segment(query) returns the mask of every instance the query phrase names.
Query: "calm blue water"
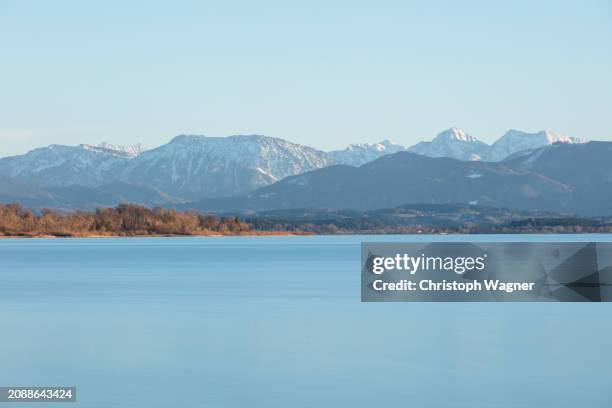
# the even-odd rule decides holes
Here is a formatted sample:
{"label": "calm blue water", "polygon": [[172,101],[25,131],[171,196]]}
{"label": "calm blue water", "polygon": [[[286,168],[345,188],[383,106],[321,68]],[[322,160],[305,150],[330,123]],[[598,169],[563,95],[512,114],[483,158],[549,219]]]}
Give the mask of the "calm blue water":
{"label": "calm blue water", "polygon": [[[237,407],[241,408],[274,407],[612,407],[612,304],[501,304],[360,303],[360,244],[362,240],[467,240],[460,236],[351,237],[142,238],[112,239],[0,240],[0,386],[29,385],[61,385],[78,387],[78,403],[49,405],[55,407]],[[612,236],[529,236],[469,237],[483,240],[612,241]]]}

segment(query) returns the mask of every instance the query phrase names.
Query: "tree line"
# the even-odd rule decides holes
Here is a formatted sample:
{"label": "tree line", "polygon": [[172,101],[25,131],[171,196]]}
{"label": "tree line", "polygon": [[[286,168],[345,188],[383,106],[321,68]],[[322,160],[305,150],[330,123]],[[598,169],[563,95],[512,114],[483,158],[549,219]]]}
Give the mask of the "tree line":
{"label": "tree line", "polygon": [[0,235],[9,236],[56,236],[60,237],[79,236],[126,236],[149,235],[239,235],[253,233],[252,227],[236,217],[219,218],[211,215],[203,215],[193,211],[180,211],[158,207],[151,209],[143,206],[130,204],[122,204],[114,208],[100,208],[93,212],[80,211],[64,213],[46,209],[36,213],[18,204],[0,205]]}
{"label": "tree line", "polygon": [[612,232],[612,219],[587,219],[571,217],[547,218],[528,218],[518,221],[487,226],[468,222],[455,222],[455,225],[433,225],[426,223],[419,225],[406,225],[385,218],[369,217],[356,217],[310,220],[252,217],[242,220],[235,216],[221,217],[200,214],[194,211],[180,211],[159,207],[151,209],[143,206],[131,204],[122,204],[113,208],[100,208],[92,212],[78,211],[64,213],[48,209],[35,212],[18,204],[0,205],[0,236],[24,236],[28,237],[45,236],[67,237],[90,236],[205,235],[280,235],[288,234],[301,235],[319,234],[324,235],[349,234],[479,234],[534,233],[584,233],[589,232],[608,233]]}

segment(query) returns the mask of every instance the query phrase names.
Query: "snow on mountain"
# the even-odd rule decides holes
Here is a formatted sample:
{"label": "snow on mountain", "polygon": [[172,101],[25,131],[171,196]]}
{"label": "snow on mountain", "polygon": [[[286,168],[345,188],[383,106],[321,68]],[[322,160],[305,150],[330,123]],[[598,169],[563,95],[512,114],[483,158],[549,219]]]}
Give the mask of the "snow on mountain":
{"label": "snow on mountain", "polygon": [[555,143],[562,142],[560,143],[578,144],[585,143],[585,139],[570,137],[552,132],[545,129],[535,133],[530,133],[512,129],[507,132],[491,146],[486,156],[486,160],[491,161],[501,161],[518,152],[532,150]]}
{"label": "snow on mountain", "polygon": [[119,156],[125,156],[123,157],[133,158],[138,156],[147,150],[141,143],[139,143],[132,145],[119,145],[103,142],[98,145],[92,145],[84,144],[80,146],[83,148],[89,150],[99,151]]}
{"label": "snow on mountain", "polygon": [[240,194],[270,184],[288,176],[323,167],[334,163],[324,152],[275,138],[260,136],[232,136],[228,137],[178,136],[169,143],[147,152],[141,145],[120,146],[104,143],[97,146],[84,144],[77,146],[52,145],[33,150],[23,155],[0,159],[0,175],[45,188],[65,187],[69,186],[96,187],[119,181],[150,188],[173,195],[178,199],[187,198],[192,199],[212,196]]}
{"label": "snow on mountain", "polygon": [[384,140],[380,142],[372,144],[351,144],[346,149],[328,152],[328,155],[337,163],[355,166],[359,166],[376,159],[384,155],[406,150],[406,147],[388,140]]}
{"label": "snow on mountain", "polygon": [[491,146],[469,135],[459,128],[451,128],[437,135],[431,142],[420,142],[407,150],[430,157],[449,157],[461,160],[501,161],[520,152],[529,151],[555,143],[585,143],[584,139],[569,137],[545,130],[534,133],[523,132],[514,129],[507,132]]}
{"label": "snow on mountain", "polygon": [[245,193],[280,180],[286,177],[327,166],[334,163],[324,152],[276,138],[257,135],[241,135],[225,137],[212,137],[189,135],[182,135],[174,138],[170,143],[143,153],[128,163],[121,173],[120,178],[129,183],[146,185],[175,196],[188,199],[227,196]]}
{"label": "snow on mountain", "polygon": [[470,135],[461,129],[453,127],[438,134],[431,142],[420,142],[408,149],[408,151],[434,158],[439,157],[451,157],[457,159],[466,161],[471,160],[479,160],[487,153],[489,146]]}
{"label": "snow on mountain", "polygon": [[82,145],[77,146],[51,145],[46,147],[35,149],[23,155],[7,157],[0,159],[0,174],[27,183],[47,187],[78,185],[89,187],[96,186],[107,182],[109,178],[113,178],[117,172],[129,159],[107,151],[86,148]]}
{"label": "snow on mountain", "polygon": [[[138,202],[149,203],[190,201],[206,198],[234,196],[250,192],[291,176],[339,163],[355,166],[361,166],[382,156],[407,150],[403,146],[386,140],[379,143],[351,145],[344,150],[325,152],[276,138],[256,135],[248,136],[210,137],[181,135],[176,137],[169,143],[152,150],[145,150],[142,145],[118,146],[109,144],[69,146],[53,145],[33,150],[23,155],[0,158],[0,176],[11,181],[4,184],[4,197],[25,197],[17,186],[26,185],[44,191],[36,194],[44,201],[50,195],[63,197],[61,202],[74,202],[77,190],[89,195],[102,191],[106,200],[130,197]],[[451,128],[441,133],[430,142],[423,142],[411,147],[409,151],[431,157],[451,157],[461,160],[501,161],[509,157],[516,157],[538,148],[556,143],[577,144],[585,141],[546,131],[529,133],[511,130],[491,146],[479,141],[458,128]],[[107,185],[114,186],[112,191],[100,190]],[[103,202],[92,196],[89,203]],[[464,177],[477,180],[475,173]],[[140,189],[138,195],[133,194],[134,186]],[[70,186],[84,187],[79,190]]]}

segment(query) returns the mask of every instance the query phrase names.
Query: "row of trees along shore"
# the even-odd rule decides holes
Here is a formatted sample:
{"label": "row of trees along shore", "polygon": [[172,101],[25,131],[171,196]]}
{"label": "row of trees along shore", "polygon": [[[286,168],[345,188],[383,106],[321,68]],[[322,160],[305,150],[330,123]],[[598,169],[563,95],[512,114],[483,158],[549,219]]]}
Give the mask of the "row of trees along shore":
{"label": "row of trees along shore", "polygon": [[235,217],[219,218],[209,215],[202,215],[192,211],[177,211],[172,209],[158,208],[150,209],[139,205],[123,204],[113,208],[100,208],[93,212],[75,212],[61,213],[46,209],[36,213],[17,204],[0,205],[0,236],[56,236],[60,237],[97,236],[175,235],[247,235],[255,233],[250,225]]}
{"label": "row of trees along shore", "polygon": [[193,211],[179,211],[159,207],[151,209],[139,205],[123,204],[113,208],[100,208],[93,212],[72,212],[62,213],[51,210],[45,210],[34,212],[17,204],[0,205],[0,237],[5,236],[42,237],[46,236],[67,237],[108,236],[206,235],[256,235],[367,234],[420,234],[461,233],[465,234],[478,233],[584,233],[588,232],[607,233],[612,232],[612,222],[608,220],[569,218],[530,218],[513,222],[487,226],[466,222],[453,226],[404,225],[370,217],[365,217],[326,219],[317,221],[293,220],[286,220],[252,217],[243,221],[234,216],[221,218],[210,215],[203,215]]}

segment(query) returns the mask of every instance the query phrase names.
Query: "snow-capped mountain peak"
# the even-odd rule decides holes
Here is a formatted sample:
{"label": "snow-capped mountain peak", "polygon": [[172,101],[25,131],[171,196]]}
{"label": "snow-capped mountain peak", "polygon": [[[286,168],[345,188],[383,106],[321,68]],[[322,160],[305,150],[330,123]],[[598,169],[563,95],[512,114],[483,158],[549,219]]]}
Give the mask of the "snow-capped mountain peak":
{"label": "snow-capped mountain peak", "polygon": [[211,137],[192,135],[177,136],[169,143],[145,152],[141,145],[131,146],[117,146],[108,144],[71,146],[53,145],[31,151],[23,155],[0,159],[0,174],[26,182],[45,187],[83,186],[95,188],[113,182],[119,182],[146,187],[169,194],[178,199],[197,199],[205,197],[230,196],[249,192],[287,177],[323,167],[335,163],[324,152],[277,138],[256,135],[248,136]]}
{"label": "snow-capped mountain peak", "polygon": [[514,129],[508,131],[492,145],[481,142],[461,129],[453,127],[439,134],[430,142],[421,142],[409,148],[409,151],[431,157],[449,157],[462,160],[500,161],[519,152],[532,150],[555,143],[585,143],[585,139],[570,137],[547,130],[542,130],[535,133],[529,133]]}
{"label": "snow-capped mountain peak", "polygon": [[129,163],[121,174],[121,179],[133,184],[146,183],[151,186],[179,197],[189,199],[235,195],[245,193],[279,180],[283,178],[330,165],[332,161],[324,152],[277,138],[259,135],[237,135],[225,137],[213,137],[197,135],[181,135],[174,138],[167,144],[145,152]]}
{"label": "snow-capped mountain peak", "polygon": [[385,151],[387,154],[392,151],[392,152],[401,151],[406,149],[405,146],[399,144],[395,142],[388,139],[385,139],[373,145],[375,149],[381,151]]}
{"label": "snow-capped mountain peak", "polygon": [[434,140],[437,139],[443,141],[457,141],[469,143],[476,142],[480,142],[476,138],[472,136],[467,133],[462,129],[456,127],[452,127],[438,134]]}
{"label": "snow-capped mountain peak", "polygon": [[535,149],[555,143],[585,143],[585,140],[578,138],[570,137],[547,130],[543,130],[533,133],[526,132],[514,129],[511,129],[493,144],[487,156],[487,161],[500,161],[518,152]]}
{"label": "snow-capped mountain peak", "polygon": [[331,151],[328,154],[334,161],[341,164],[345,164],[353,166],[359,166],[376,159],[381,156],[406,150],[405,146],[398,144],[387,139],[377,143],[351,144],[343,150]]}
{"label": "snow-capped mountain peak", "polygon": [[128,158],[124,156],[99,149],[86,148],[84,145],[76,146],[55,145],[34,149],[23,155],[8,157],[0,159],[0,174],[15,178],[31,184],[37,184],[48,187],[78,185],[88,187],[100,185],[112,177]]}
{"label": "snow-capped mountain peak", "polygon": [[480,160],[486,153],[489,146],[459,128],[452,127],[437,135],[431,142],[421,142],[407,149],[414,153],[421,154],[430,157],[450,157],[462,160]]}

